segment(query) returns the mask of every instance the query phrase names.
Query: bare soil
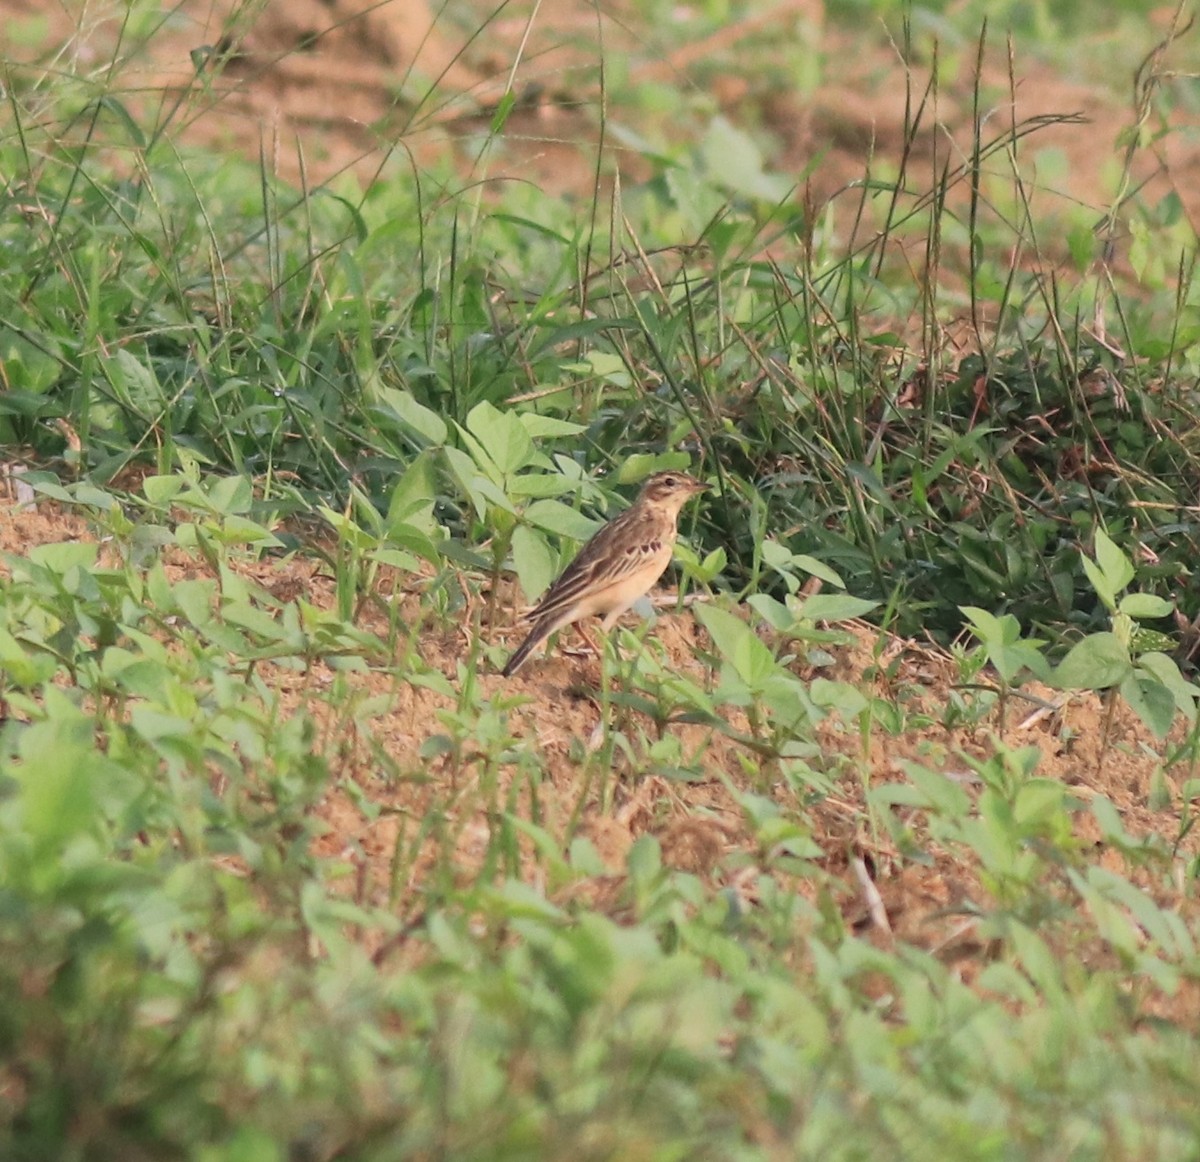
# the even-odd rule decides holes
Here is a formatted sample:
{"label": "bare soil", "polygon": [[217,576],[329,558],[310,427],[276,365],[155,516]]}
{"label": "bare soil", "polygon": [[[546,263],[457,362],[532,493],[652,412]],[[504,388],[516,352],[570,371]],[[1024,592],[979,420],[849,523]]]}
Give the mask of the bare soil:
{"label": "bare soil", "polygon": [[[508,702],[507,723],[514,737],[529,740],[541,761],[537,773],[492,765],[473,739],[463,751],[429,743],[451,737],[462,683],[459,667],[474,645],[465,625],[421,625],[413,579],[396,575],[361,609],[359,627],[387,639],[390,603],[398,604],[400,624],[416,627],[418,655],[443,676],[453,697],[400,677],[385,660],[367,670],[336,674],[321,663],[306,672],[260,665],[258,672],[290,714],[304,710],[319,724],[315,748],[328,762],[332,778],[316,814],[316,851],[344,866],[344,891],[420,925],[431,870],[453,868],[465,883],[478,875],[501,804],[533,817],[564,853],[576,835],[590,839],[609,872],[586,889],[540,884],[564,907],[576,901],[620,917],[628,907],[625,858],[640,835],[656,837],[666,865],[737,893],[752,907],[761,875],[781,876],[792,890],[833,901],[849,926],[884,946],[900,940],[932,951],[969,982],[987,965],[992,950],[978,937],[974,915],[990,906],[977,866],[964,853],[933,844],[928,864],[903,858],[882,827],[872,827],[866,789],[904,781],[909,762],[934,771],[974,794],[981,788],[966,759],[987,759],[999,745],[1039,748],[1038,776],[1060,780],[1084,806],[1075,817],[1075,839],[1094,861],[1139,883],[1162,904],[1190,914],[1195,903],[1151,876],[1108,843],[1086,805],[1100,795],[1113,802],[1129,835],[1177,839],[1186,769],[1159,770],[1161,746],[1122,703],[1112,708],[1095,695],[1025,687],[1035,701],[1016,700],[1005,719],[949,728],[942,723],[960,677],[950,656],[924,643],[884,638],[865,625],[853,630],[850,643],[834,650],[835,665],[816,671],[797,664],[799,675],[844,680],[902,710],[909,724],[898,737],[876,727],[866,740],[835,716],[817,727],[818,767],[834,774],[835,789],[799,807],[804,791],[771,775],[745,745],[710,727],[672,723],[686,757],[702,759],[699,781],[635,776],[619,748],[601,779],[582,756],[599,720],[600,659],[562,648],[506,680],[484,664],[476,675],[481,702]],[[808,822],[822,856],[801,861],[806,872],[763,850],[735,794],[769,794]],[[334,581],[313,556],[241,562],[239,572],[283,602],[302,599],[328,610],[335,605]],[[37,544],[94,537],[85,520],[46,502],[34,508],[0,504],[0,552],[24,554]],[[648,643],[672,670],[709,689],[714,681],[711,648],[694,617],[681,611],[657,618]],[[1200,1020],[1200,991],[1186,987],[1174,995],[1144,995],[1147,1012],[1190,1022]],[[171,552],[163,565],[171,579],[204,577],[204,563]],[[655,724],[634,713],[620,725],[637,748],[656,738]],[[544,874],[529,842],[522,845],[528,876],[536,882]],[[370,949],[380,959],[406,954],[402,940]],[[897,818],[920,829],[916,813],[897,807]],[[1186,836],[1180,850],[1195,854],[1200,841]],[[1098,967],[1110,956],[1098,945],[1092,954]],[[748,724],[734,712],[732,724],[744,732]]]}
{"label": "bare soil", "polygon": [[[164,113],[184,91],[189,95],[171,123],[174,139],[265,157],[281,177],[315,186],[349,171],[365,183],[397,173],[391,161],[453,156],[467,177],[534,182],[546,190],[590,196],[596,180],[601,101],[607,101],[600,65],[625,70],[632,87],[662,83],[703,95],[732,120],[764,130],[770,169],[799,177],[811,166],[798,194],[820,203],[863,177],[868,165],[895,172],[905,148],[905,114],[921,108],[922,127],[908,158],[909,172],[930,185],[948,160],[952,169],[971,155],[974,46],[944,50],[937,91],[925,92],[933,61],[904,63],[879,26],[859,33],[827,24],[821,0],[778,0],[717,30],[688,38],[689,9],[679,5],[669,38],[645,27],[632,0],[596,7],[576,0],[513,0],[488,24],[489,6],[458,5],[435,21],[425,0],[268,0],[184,0],[139,42],[113,9],[42,5],[38,0],[0,0],[0,52],[15,65],[65,56],[99,69],[117,49],[128,62],[121,73],[124,99]],[[1135,124],[1134,77],[1117,77],[1107,88],[1062,78],[1033,57],[1015,59],[1015,87],[1001,33],[996,32],[982,69],[985,138],[1024,123],[1033,131],[1021,141],[1021,165],[1036,215],[1064,199],[1093,207],[1098,218],[1118,198],[1124,147],[1118,138]],[[1149,118],[1126,186],[1151,204],[1174,192],[1193,227],[1200,221],[1200,150],[1182,107],[1163,120]],[[609,135],[600,170],[605,179],[637,177],[639,162]],[[479,138],[509,88],[517,100],[498,145],[481,158]],[[797,59],[808,60],[817,83],[789,84]],[[1171,13],[1166,8],[1150,15],[1156,31],[1167,32]],[[1001,155],[988,166],[1001,175],[1008,165]],[[617,120],[634,110],[608,109]]]}

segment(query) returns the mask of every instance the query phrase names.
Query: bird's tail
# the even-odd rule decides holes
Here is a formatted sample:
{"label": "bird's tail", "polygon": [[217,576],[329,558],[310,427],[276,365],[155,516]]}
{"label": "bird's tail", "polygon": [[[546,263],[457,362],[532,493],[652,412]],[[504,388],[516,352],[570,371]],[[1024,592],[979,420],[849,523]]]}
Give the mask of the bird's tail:
{"label": "bird's tail", "polygon": [[517,649],[512,653],[502,671],[504,678],[511,677],[527,659],[532,652],[553,630],[553,622],[537,621],[527,636]]}

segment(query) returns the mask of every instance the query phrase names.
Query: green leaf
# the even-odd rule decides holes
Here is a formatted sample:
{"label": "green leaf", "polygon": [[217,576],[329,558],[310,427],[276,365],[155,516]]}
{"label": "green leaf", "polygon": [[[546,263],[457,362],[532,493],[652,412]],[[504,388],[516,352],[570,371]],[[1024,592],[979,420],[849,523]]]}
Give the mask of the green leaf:
{"label": "green leaf", "polygon": [[38,650],[28,650],[7,630],[0,626],[0,672],[6,679],[6,684],[11,683],[22,689],[32,689],[51,679],[58,666],[52,654]]}
{"label": "green leaf", "polygon": [[217,531],[218,539],[225,545],[256,545],[260,547],[280,548],[283,543],[265,526],[241,516],[233,515],[228,516]]}
{"label": "green leaf", "polygon": [[550,532],[578,541],[586,541],[597,531],[599,525],[576,510],[558,501],[551,499],[539,499],[527,506],[523,514],[526,522]]}
{"label": "green leaf", "polygon": [[508,492],[514,497],[527,497],[534,498],[555,497],[574,492],[578,486],[576,482],[556,473],[544,473],[524,472],[511,477],[508,483]]}
{"label": "green leaf", "polygon": [[1092,561],[1086,554],[1081,554],[1081,563],[1092,587],[1106,608],[1112,611],[1116,609],[1116,591],[1112,586],[1101,568]]}
{"label": "green leaf", "polygon": [[394,568],[402,572],[413,573],[419,572],[421,565],[421,558],[415,554],[403,550],[385,548],[369,551],[367,558],[387,567]]}
{"label": "green leaf", "polygon": [[1174,608],[1173,604],[1156,595],[1145,593],[1133,593],[1125,596],[1120,602],[1118,611],[1136,619],[1154,619],[1169,616]]}
{"label": "green leaf", "polygon": [[529,436],[534,440],[582,434],[587,430],[584,425],[533,412],[521,412],[519,418]]}
{"label": "green leaf", "polygon": [[568,365],[564,370],[575,370],[582,374],[593,376],[621,388],[629,388],[633,382],[625,362],[620,356],[614,353],[597,350],[593,350],[580,364]]}
{"label": "green leaf", "polygon": [[208,580],[189,579],[180,581],[173,586],[173,594],[175,605],[183,616],[194,626],[198,628],[206,626],[213,620],[212,601],[215,587],[213,582]]}
{"label": "green leaf", "polygon": [[94,724],[57,693],[47,704],[48,719],[30,726],[21,734],[18,750],[21,761],[9,768],[8,773],[19,782],[24,829],[38,847],[57,847],[74,835],[90,829],[94,821],[94,795],[101,784],[95,767],[105,761],[93,750]]}
{"label": "green leaf", "polygon": [[467,416],[466,426],[498,470],[504,476],[510,475],[528,463],[534,452],[534,446],[526,427],[515,412],[499,410],[487,400],[478,404]]}
{"label": "green leaf", "polygon": [[852,684],[819,677],[815,677],[809,687],[809,694],[814,704],[824,711],[837,711],[847,722],[856,719],[870,704],[867,698]]}
{"label": "green leaf", "polygon": [[30,561],[60,575],[65,574],[73,568],[88,570],[94,569],[99,547],[93,542],[60,542],[34,546],[28,550],[28,557]]}
{"label": "green leaf", "polygon": [[736,126],[724,116],[718,115],[712,119],[701,145],[701,152],[704,159],[706,174],[713,183],[738,194],[772,203],[781,201],[793,187],[793,179],[787,175],[765,172],[763,154],[748,132]]}
{"label": "green leaf", "polygon": [[557,560],[544,537],[524,525],[520,525],[514,531],[512,541],[513,564],[524,593],[531,602],[546,589],[555,577]]}
{"label": "green leaf", "polygon": [[511,88],[502,95],[496,106],[492,119],[490,130],[491,135],[495,136],[501,134],[511,111],[515,107],[517,96],[515,89]]}
{"label": "green leaf", "polygon": [[153,366],[142,362],[126,347],[119,347],[113,355],[100,360],[117,395],[147,419],[153,414],[164,407],[166,399],[154,373]]}
{"label": "green leaf", "polygon": [[1023,669],[1044,680],[1049,677],[1049,664],[1039,649],[1040,641],[1033,639],[1023,641],[1020,637],[1020,624],[1012,614],[998,618],[979,607],[965,606],[960,608],[972,624],[971,628],[982,644],[982,648],[1004,682],[1014,682]]}
{"label": "green leaf", "polygon": [[482,474],[475,462],[458,448],[448,445],[441,450],[449,466],[473,505],[479,518],[484,519],[490,507],[506,513],[516,512],[511,502],[495,481]]}
{"label": "green leaf", "polygon": [[143,481],[143,490],[146,497],[151,503],[157,506],[164,506],[170,504],[180,493],[185,487],[187,483],[184,478],[178,475],[155,475],[146,477]]}
{"label": "green leaf", "polygon": [[658,471],[674,470],[687,472],[691,470],[691,457],[685,452],[669,452],[650,455],[642,453],[631,455],[622,464],[616,475],[616,482],[621,485],[639,484],[648,476]]}
{"label": "green leaf", "polygon": [[760,615],[772,628],[781,633],[790,630],[795,623],[795,615],[789,607],[775,598],[765,594],[754,594],[747,598],[746,603]]}
{"label": "green leaf", "polygon": [[992,642],[998,643],[1015,639],[1014,629],[1019,635],[1019,623],[1010,615],[1006,615],[1006,621],[998,618],[990,612],[979,607],[963,606],[959,609],[967,617],[976,636],[985,645]]}
{"label": "green leaf", "polygon": [[630,876],[636,883],[645,884],[657,877],[662,872],[662,857],[661,848],[656,838],[648,832],[639,836],[630,848],[626,860]]}
{"label": "green leaf", "polygon": [[1121,695],[1142,721],[1160,741],[1165,739],[1170,730],[1176,711],[1175,699],[1170,689],[1153,678],[1131,674],[1121,682],[1119,688]]}
{"label": "green leaf", "polygon": [[708,632],[722,657],[729,663],[745,684],[753,689],[760,689],[767,678],[779,671],[780,667],[773,654],[744,621],[730,613],[714,606],[700,605],[696,609],[697,617]]}
{"label": "green leaf", "polygon": [[385,387],[377,389],[378,399],[392,411],[403,427],[419,437],[427,444],[438,446],[445,444],[449,431],[447,424],[437,413],[418,402],[410,392]]}
{"label": "green leaf", "polygon": [[816,621],[837,622],[861,617],[878,607],[879,602],[858,598],[845,594],[814,594],[795,602],[795,616]]}
{"label": "green leaf", "polygon": [[1053,672],[1052,677],[1054,685],[1061,689],[1082,689],[1095,690],[1104,689],[1120,684],[1132,671],[1132,662],[1128,650],[1112,633],[1100,632],[1089,636],[1076,644]]}
{"label": "green leaf", "polygon": [[1190,721],[1194,721],[1197,701],[1200,696],[1200,687],[1186,680],[1181,673],[1178,665],[1172,657],[1160,652],[1150,652],[1137,657],[1138,674],[1145,673],[1171,691],[1177,708],[1187,716]]}
{"label": "green leaf", "polygon": [[972,808],[971,798],[961,784],[946,777],[943,771],[935,771],[914,762],[903,760],[900,765],[914,787],[918,789],[927,807],[948,819],[964,818]]}
{"label": "green leaf", "polygon": [[1108,536],[1103,529],[1097,529],[1095,537],[1096,561],[1102,570],[1114,594],[1124,589],[1134,579],[1135,571],[1127,556]]}
{"label": "green leaf", "polygon": [[426,449],[411,461],[393,487],[384,523],[385,535],[394,537],[396,528],[416,529],[427,535],[436,532],[438,527],[434,514],[434,508],[438,497],[436,475],[435,452]]}
{"label": "green leaf", "polygon": [[253,494],[250,482],[245,476],[227,476],[214,479],[208,483],[207,496],[215,512],[224,515],[244,514],[250,510],[253,502]]}
{"label": "green leaf", "polygon": [[838,589],[845,589],[845,582],[838,572],[823,562],[807,554],[797,553],[791,556],[791,568],[802,570],[807,573]]}
{"label": "green leaf", "polygon": [[805,554],[795,554],[785,545],[771,538],[765,538],[762,544],[762,557],[764,564],[778,572],[789,580],[789,588],[794,592],[798,586],[793,583],[798,572],[807,573],[838,589],[845,589],[845,583],[837,572],[817,559]]}

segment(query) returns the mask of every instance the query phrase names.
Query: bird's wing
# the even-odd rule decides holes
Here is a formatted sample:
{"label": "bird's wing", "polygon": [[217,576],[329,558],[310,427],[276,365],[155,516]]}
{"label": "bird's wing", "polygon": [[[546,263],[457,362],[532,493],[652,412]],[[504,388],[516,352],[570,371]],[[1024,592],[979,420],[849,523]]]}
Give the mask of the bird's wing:
{"label": "bird's wing", "polygon": [[591,538],[576,557],[545,593],[528,617],[533,620],[540,620],[561,610],[595,588],[604,588],[627,577],[644,566],[661,551],[669,537],[669,530],[659,522],[631,509],[604,526]]}

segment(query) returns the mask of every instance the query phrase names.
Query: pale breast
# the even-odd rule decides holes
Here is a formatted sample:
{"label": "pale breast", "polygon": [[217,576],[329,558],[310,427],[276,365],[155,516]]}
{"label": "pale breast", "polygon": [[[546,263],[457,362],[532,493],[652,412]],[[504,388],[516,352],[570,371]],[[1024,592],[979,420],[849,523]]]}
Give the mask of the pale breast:
{"label": "pale breast", "polygon": [[673,538],[663,538],[636,568],[621,576],[611,584],[588,595],[585,602],[587,614],[604,614],[609,625],[635,602],[650,590],[662,575],[671,559]]}

